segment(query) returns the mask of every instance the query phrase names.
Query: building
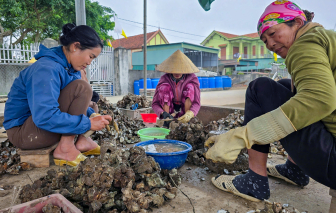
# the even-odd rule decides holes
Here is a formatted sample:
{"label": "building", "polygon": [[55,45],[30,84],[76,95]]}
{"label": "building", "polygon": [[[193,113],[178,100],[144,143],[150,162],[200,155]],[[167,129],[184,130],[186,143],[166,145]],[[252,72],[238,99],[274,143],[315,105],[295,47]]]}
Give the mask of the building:
{"label": "building", "polygon": [[[160,64],[175,52],[175,51],[180,50],[199,68],[212,68],[213,70],[217,70],[219,49],[183,42],[178,43],[166,44],[156,45],[152,45],[147,47],[147,70],[155,70],[156,66]],[[132,52],[132,62],[133,70],[143,70],[143,61],[144,63],[143,55],[143,52]]]}
{"label": "building", "polygon": [[[126,39],[127,38],[118,39],[113,41],[112,44],[113,48],[123,47],[124,48],[129,49],[133,52],[143,51],[142,50],[144,42],[144,34],[140,34],[140,35],[131,36]],[[155,45],[168,44],[169,44],[168,40],[166,39],[161,30],[158,30],[154,32],[147,33],[147,46]]]}
{"label": "building", "polygon": [[[270,67],[272,62],[274,61],[273,56],[271,52],[267,50],[266,46],[260,39],[258,33],[253,33],[242,35],[236,35],[217,31],[213,31],[201,44],[208,47],[217,48],[221,50],[218,55],[219,59],[219,69],[221,70],[230,71],[234,70],[239,71],[256,71]],[[238,57],[241,56],[241,60],[237,62]]]}

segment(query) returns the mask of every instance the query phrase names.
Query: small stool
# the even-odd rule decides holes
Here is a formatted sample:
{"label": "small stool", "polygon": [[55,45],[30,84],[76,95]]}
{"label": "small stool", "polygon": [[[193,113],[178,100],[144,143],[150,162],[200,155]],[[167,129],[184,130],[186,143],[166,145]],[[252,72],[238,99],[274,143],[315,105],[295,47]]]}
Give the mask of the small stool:
{"label": "small stool", "polygon": [[41,149],[31,150],[24,150],[18,149],[18,153],[20,156],[20,162],[25,162],[31,164],[32,167],[38,167],[36,168],[45,167],[49,167],[50,165],[50,153],[57,147],[58,143],[55,145]]}
{"label": "small stool", "polygon": [[329,193],[331,196],[331,202],[330,206],[329,213],[336,213],[336,190],[330,189]]}

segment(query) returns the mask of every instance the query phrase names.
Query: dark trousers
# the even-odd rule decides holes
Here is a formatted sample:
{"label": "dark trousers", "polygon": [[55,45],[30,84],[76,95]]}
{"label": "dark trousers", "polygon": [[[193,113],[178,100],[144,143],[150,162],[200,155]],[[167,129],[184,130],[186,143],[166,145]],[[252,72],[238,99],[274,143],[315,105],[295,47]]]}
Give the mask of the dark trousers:
{"label": "dark trousers", "polygon": [[[38,128],[33,121],[31,115],[24,123],[23,125],[11,128],[7,130],[7,134],[9,139],[12,144],[21,149],[28,149],[26,150],[45,148],[53,145],[59,142],[62,135],[57,133],[54,133]],[[82,80],[76,80],[68,84],[64,89],[60,91],[60,95],[58,100],[60,112],[66,112],[72,115],[79,115],[84,114],[85,116],[92,96],[92,90],[90,85],[86,81]],[[31,134],[37,137],[30,137]]]}
{"label": "dark trousers", "polygon": [[[319,121],[291,134],[280,140],[282,145],[289,155],[300,168],[309,176],[322,184],[336,190],[336,139],[326,128],[322,121]],[[295,94],[291,92],[291,83],[289,79],[284,79],[277,82],[265,77],[262,77],[255,80],[250,83],[246,92],[245,113],[244,125],[254,118],[260,116],[277,108],[289,100]],[[268,153],[270,145],[253,145],[252,149],[262,153]]]}

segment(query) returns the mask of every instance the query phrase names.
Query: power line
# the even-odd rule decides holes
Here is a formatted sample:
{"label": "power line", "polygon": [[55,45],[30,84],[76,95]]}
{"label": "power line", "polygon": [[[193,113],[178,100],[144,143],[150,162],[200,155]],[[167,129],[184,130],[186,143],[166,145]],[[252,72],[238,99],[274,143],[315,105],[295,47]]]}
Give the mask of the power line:
{"label": "power line", "polygon": [[[199,41],[199,40],[189,38],[181,37],[174,35],[164,33],[166,34],[164,35],[168,35],[174,37],[185,39],[196,41],[200,42]],[[143,29],[143,27],[137,26],[129,23],[125,23],[125,24],[135,27]],[[157,28],[157,27],[150,26],[150,27]]]}
{"label": "power line", "polygon": [[[151,25],[146,25],[149,26],[162,29],[174,32],[185,34],[195,36],[201,37],[205,38],[207,36],[204,36],[193,34],[188,33],[179,31],[173,30],[166,28],[161,28],[157,26]],[[119,18],[120,20],[129,21],[127,22],[132,22],[134,23],[143,25],[143,23],[133,21],[125,19]]]}

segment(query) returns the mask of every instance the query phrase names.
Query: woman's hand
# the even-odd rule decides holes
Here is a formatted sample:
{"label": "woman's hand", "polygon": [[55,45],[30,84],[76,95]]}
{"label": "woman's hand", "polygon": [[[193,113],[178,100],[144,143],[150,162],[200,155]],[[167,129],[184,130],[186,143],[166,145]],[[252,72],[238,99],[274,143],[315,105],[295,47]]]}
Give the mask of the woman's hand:
{"label": "woman's hand", "polygon": [[112,117],[109,115],[100,115],[102,116],[97,116],[90,118],[91,124],[91,130],[96,130],[94,131],[101,130],[107,126],[110,122],[111,120],[112,122]]}

